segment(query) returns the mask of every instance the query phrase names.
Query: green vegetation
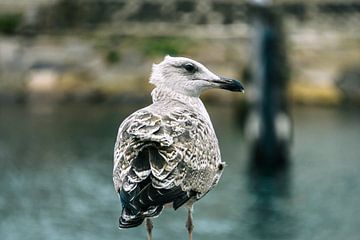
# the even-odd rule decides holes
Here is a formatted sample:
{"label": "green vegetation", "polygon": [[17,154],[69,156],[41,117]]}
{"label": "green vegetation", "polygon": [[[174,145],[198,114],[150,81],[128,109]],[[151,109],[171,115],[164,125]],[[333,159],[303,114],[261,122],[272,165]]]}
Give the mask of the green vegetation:
{"label": "green vegetation", "polygon": [[146,56],[162,56],[167,54],[172,55],[180,55],[186,53],[188,49],[194,46],[195,44],[194,40],[189,39],[185,38],[171,37],[155,37],[151,38],[146,38],[139,40],[139,45],[141,49]]}
{"label": "green vegetation", "polygon": [[21,23],[22,19],[22,15],[17,13],[2,13],[0,16],[0,33],[2,33],[8,35],[14,34]]}
{"label": "green vegetation", "polygon": [[119,62],[121,58],[120,53],[119,55],[118,51],[114,50],[109,50],[106,56],[106,62],[109,64],[114,64]]}

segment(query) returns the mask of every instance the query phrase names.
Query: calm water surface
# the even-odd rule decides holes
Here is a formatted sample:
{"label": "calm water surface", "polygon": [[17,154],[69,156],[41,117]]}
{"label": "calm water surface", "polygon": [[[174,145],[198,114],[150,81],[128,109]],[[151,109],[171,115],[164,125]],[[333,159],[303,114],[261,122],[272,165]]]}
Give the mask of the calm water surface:
{"label": "calm water surface", "polygon": [[[330,240],[336,239],[356,240],[360,238],[360,111],[352,109],[333,109],[303,108],[294,110],[295,136],[292,154],[292,163],[288,171],[276,176],[265,176],[254,178],[249,175],[245,144],[231,109],[215,107],[209,109],[219,138],[223,158],[228,164],[219,185],[196,205],[194,215],[195,227],[194,240],[229,239],[264,240],[269,239]],[[122,119],[137,107],[76,106],[68,107],[14,106],[10,107],[1,106],[0,114],[0,240],[10,240],[104,239],[146,239],[145,229],[141,227],[121,231],[117,227],[117,221],[120,211],[120,204],[112,186],[112,151],[118,125]],[[183,208],[176,212],[168,210],[155,220],[154,239],[188,239],[184,228],[186,212]]]}

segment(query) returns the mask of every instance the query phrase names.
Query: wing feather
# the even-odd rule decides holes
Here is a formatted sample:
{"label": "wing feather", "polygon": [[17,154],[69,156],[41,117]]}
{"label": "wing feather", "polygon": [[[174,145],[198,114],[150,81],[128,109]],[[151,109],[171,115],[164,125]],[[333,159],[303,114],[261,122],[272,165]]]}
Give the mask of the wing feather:
{"label": "wing feather", "polygon": [[173,207],[176,209],[188,201],[194,195],[182,190],[181,185],[186,170],[183,161],[185,149],[178,143],[180,138],[184,138],[182,142],[190,137],[189,130],[193,128],[194,124],[188,116],[183,112],[177,112],[169,113],[164,116],[156,114],[145,108],[136,112],[130,116],[120,125],[114,151],[114,166],[113,177],[115,189],[119,192],[123,208],[121,216],[119,221],[120,227],[133,227],[139,225],[145,217],[160,215],[164,204],[173,203]]}

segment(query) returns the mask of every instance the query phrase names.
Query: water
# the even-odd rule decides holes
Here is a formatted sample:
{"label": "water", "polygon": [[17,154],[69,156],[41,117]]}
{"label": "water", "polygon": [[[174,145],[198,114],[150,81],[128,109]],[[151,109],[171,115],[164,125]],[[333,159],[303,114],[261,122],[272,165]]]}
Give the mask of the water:
{"label": "water", "polygon": [[[194,239],[202,240],[221,239],[245,239],[249,240],[262,239],[293,239],[306,240],[359,239],[360,213],[360,112],[353,109],[333,109],[301,108],[294,111],[295,133],[292,162],[288,171],[271,176],[252,177],[247,171],[246,149],[240,130],[236,125],[234,115],[230,108],[209,108],[220,141],[223,158],[228,164],[219,185],[195,206],[194,219]],[[0,108],[0,240],[41,239],[53,240],[62,239],[146,239],[144,227],[122,230],[117,228],[120,205],[112,185],[112,151],[118,125],[124,117],[138,107],[76,106],[69,107],[18,106]],[[184,208],[175,212],[169,209],[154,221],[154,239],[188,239],[184,226],[186,214]]]}

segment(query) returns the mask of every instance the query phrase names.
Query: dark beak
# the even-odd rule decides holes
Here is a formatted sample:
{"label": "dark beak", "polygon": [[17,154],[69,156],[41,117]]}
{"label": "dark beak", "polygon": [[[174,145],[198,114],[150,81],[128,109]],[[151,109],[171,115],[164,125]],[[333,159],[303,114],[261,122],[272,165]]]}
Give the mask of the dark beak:
{"label": "dark beak", "polygon": [[244,92],[244,88],[240,82],[240,81],[232,79],[221,77],[220,78],[220,79],[211,81],[218,84],[219,88],[229,90],[231,91]]}

